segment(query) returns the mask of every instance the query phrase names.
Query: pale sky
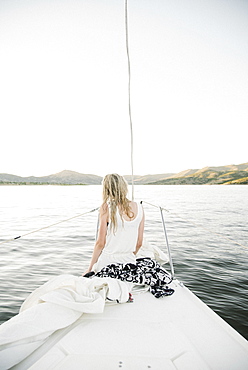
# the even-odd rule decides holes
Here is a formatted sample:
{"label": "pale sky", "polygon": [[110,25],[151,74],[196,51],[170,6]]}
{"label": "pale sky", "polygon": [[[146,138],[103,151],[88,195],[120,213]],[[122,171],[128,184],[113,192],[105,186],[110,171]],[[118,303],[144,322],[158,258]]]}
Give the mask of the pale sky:
{"label": "pale sky", "polygon": [[[9,173],[24,176],[40,176],[52,174],[66,169],[80,172],[101,175],[111,172],[130,174],[130,138],[127,93],[128,80],[124,20],[124,0],[0,0],[0,123],[1,127],[0,164],[0,173]],[[134,174],[149,174],[177,172],[185,169],[243,163],[248,161],[247,140],[248,105],[248,0],[129,0],[129,35],[132,81],[132,104],[134,135]]]}

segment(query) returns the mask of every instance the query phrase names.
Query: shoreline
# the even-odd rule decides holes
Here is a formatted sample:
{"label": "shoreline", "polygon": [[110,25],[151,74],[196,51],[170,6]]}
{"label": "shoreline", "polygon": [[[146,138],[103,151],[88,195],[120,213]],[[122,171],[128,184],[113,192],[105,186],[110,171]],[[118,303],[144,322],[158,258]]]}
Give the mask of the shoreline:
{"label": "shoreline", "polygon": [[[239,181],[232,181],[234,182],[222,183],[154,183],[134,184],[134,186],[138,186],[142,185],[147,186],[152,185],[161,186],[159,185],[168,186],[183,186],[187,185],[192,186],[199,186],[228,185],[240,185],[238,186],[245,185],[243,186],[248,185],[248,182],[242,183],[237,182]],[[73,184],[65,183],[30,183],[20,182],[16,183],[0,182],[0,186],[87,186],[96,185],[101,186],[101,184],[93,184],[77,183]]]}

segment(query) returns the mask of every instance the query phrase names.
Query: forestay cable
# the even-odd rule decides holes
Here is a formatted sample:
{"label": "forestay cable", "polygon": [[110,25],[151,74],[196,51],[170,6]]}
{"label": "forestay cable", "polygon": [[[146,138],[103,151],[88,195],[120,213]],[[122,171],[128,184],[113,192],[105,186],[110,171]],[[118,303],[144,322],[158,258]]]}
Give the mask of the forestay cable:
{"label": "forestay cable", "polygon": [[128,2],[129,1],[125,0],[125,24],[126,44],[126,49],[128,65],[128,105],[129,115],[130,127],[131,147],[131,168],[132,188],[132,200],[134,200],[134,174],[133,155],[133,127],[132,123],[131,104],[131,75],[130,60],[129,49],[128,30]]}

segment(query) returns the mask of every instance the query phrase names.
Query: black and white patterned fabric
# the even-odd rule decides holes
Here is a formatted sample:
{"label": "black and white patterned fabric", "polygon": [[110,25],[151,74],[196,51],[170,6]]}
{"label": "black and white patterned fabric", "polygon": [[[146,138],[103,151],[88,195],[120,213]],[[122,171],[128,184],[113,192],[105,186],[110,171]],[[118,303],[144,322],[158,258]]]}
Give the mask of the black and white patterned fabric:
{"label": "black and white patterned fabric", "polygon": [[150,258],[139,258],[136,260],[136,264],[128,263],[124,264],[116,263],[108,265],[95,274],[95,276],[100,277],[109,277],[119,279],[123,281],[131,282],[135,284],[144,285],[148,285],[152,294],[157,298],[174,294],[174,290],[168,287],[172,280],[170,274],[156,261]]}

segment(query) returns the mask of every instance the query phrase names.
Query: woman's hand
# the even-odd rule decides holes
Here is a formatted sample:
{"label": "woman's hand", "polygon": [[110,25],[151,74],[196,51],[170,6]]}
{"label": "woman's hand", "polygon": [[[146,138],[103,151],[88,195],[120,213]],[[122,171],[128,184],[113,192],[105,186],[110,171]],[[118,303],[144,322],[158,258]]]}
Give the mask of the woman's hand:
{"label": "woman's hand", "polygon": [[91,272],[91,269],[88,268],[82,275],[83,276],[88,273]]}

